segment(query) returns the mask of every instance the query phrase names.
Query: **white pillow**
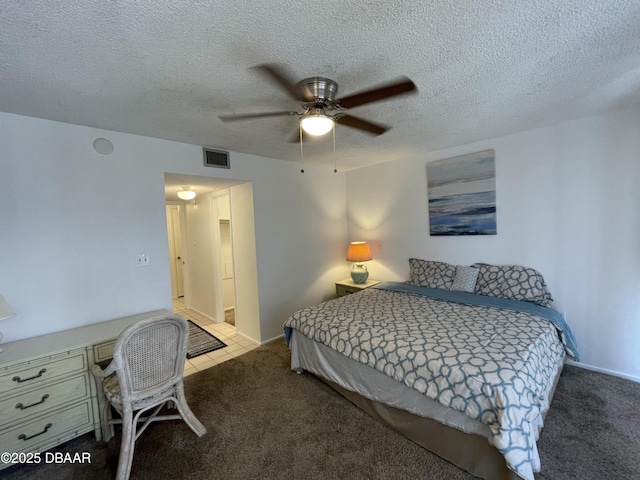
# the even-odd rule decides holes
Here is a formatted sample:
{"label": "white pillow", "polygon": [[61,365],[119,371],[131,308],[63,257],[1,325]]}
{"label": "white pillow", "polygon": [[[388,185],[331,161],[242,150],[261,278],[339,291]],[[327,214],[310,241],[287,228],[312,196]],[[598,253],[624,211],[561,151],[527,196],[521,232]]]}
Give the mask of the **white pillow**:
{"label": "white pillow", "polygon": [[456,266],[456,273],[452,284],[449,290],[454,290],[473,293],[474,292],[479,272],[479,268],[460,266]]}

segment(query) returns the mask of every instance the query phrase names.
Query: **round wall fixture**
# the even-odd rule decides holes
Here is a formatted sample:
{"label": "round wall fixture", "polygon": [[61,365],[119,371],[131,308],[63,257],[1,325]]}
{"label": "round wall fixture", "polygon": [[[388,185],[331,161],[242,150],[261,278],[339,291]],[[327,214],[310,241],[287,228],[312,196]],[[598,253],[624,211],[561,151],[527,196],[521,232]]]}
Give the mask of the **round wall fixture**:
{"label": "round wall fixture", "polygon": [[110,140],[103,138],[97,138],[93,143],[94,149],[99,153],[105,155],[111,154],[114,150],[114,146]]}

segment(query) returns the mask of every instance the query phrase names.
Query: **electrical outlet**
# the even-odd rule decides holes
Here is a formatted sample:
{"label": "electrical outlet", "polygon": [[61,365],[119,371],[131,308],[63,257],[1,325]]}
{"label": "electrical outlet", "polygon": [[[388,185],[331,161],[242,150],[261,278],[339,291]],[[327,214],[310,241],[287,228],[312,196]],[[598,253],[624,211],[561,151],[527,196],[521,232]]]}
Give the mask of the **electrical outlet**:
{"label": "electrical outlet", "polygon": [[150,256],[147,254],[137,254],[135,257],[135,266],[138,267],[145,267],[150,266]]}

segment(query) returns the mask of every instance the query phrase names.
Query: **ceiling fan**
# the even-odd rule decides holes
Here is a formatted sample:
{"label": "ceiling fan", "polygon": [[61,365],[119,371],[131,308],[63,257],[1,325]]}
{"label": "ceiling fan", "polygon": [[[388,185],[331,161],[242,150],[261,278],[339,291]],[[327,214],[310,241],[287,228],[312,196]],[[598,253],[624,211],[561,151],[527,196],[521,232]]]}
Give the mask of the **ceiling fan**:
{"label": "ceiling fan", "polygon": [[300,134],[292,137],[291,141],[298,141],[303,138],[302,131],[314,136],[320,136],[329,132],[333,127],[335,123],[357,129],[375,135],[379,135],[387,131],[390,127],[374,123],[345,113],[346,109],[352,108],[399,95],[417,92],[417,87],[411,80],[405,77],[397,81],[339,99],[335,98],[339,87],[336,82],[328,78],[322,77],[311,77],[295,82],[284,68],[275,64],[263,64],[254,67],[264,78],[282,88],[294,99],[299,102],[304,111],[280,111],[231,115],[225,115],[218,117],[223,121],[238,121],[279,116],[298,116],[300,123]]}

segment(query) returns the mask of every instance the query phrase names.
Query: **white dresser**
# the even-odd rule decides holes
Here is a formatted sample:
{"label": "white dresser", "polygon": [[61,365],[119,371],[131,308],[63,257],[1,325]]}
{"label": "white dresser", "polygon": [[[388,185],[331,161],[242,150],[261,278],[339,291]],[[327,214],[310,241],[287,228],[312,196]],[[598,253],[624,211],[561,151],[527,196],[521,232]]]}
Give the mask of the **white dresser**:
{"label": "white dresser", "polygon": [[[0,452],[29,453],[42,452],[87,432],[94,431],[97,439],[101,438],[95,383],[89,371],[93,364],[111,358],[115,339],[126,327],[144,318],[169,313],[169,310],[158,310],[39,337],[3,344],[4,352],[0,353]],[[0,470],[13,464],[0,461]]]}

